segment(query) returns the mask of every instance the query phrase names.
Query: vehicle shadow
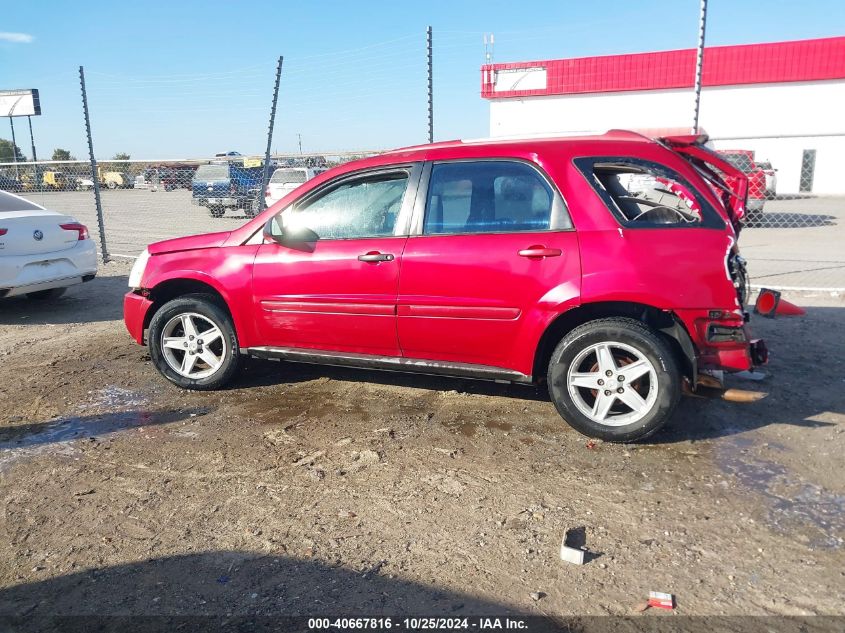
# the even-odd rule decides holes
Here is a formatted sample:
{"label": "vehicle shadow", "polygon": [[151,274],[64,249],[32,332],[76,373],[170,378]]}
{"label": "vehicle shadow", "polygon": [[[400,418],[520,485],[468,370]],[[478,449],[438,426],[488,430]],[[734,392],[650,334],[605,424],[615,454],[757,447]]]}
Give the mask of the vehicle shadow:
{"label": "vehicle shadow", "polygon": [[774,195],[771,199],[778,200],[788,200],[805,199],[818,198],[817,194],[809,193],[790,193],[786,194],[778,194]]}
{"label": "vehicle shadow", "polygon": [[47,421],[0,427],[0,451],[37,447],[49,444],[81,439],[100,437],[123,430],[172,423],[208,413],[210,408],[192,408],[177,410],[172,409],[162,410],[135,409],[124,411],[87,415],[65,417]]}
{"label": "vehicle shadow", "polygon": [[763,369],[770,376],[762,381],[746,381],[727,376],[727,387],[768,393],[765,398],[756,402],[744,404],[709,399],[683,398],[671,421],[663,430],[647,441],[651,443],[671,443],[710,439],[735,435],[776,424],[811,429],[832,427],[837,423],[817,419],[824,413],[845,415],[845,391],[842,387],[842,371],[819,372],[818,358],[841,359],[845,354],[845,337],[829,336],[831,332],[841,332],[845,324],[845,307],[807,307],[805,317],[784,317],[773,319],[753,318],[751,324],[753,333],[766,339],[771,352],[770,363]]}
{"label": "vehicle shadow", "polygon": [[225,622],[226,630],[310,630],[304,623],[286,622],[279,617],[392,617],[397,628],[399,618],[412,615],[460,618],[474,615],[497,616],[533,616],[530,630],[556,630],[540,610],[522,609],[458,592],[395,578],[390,560],[373,561],[358,569],[306,559],[227,550],[150,559],[111,567],[102,567],[0,589],[0,628],[7,630],[69,631],[180,630],[217,630]]}
{"label": "vehicle shadow", "polygon": [[116,275],[114,276],[99,276],[89,282],[70,287],[63,296],[56,299],[41,301],[34,301],[24,296],[0,299],[0,325],[54,325],[110,321],[122,318],[123,304],[123,296],[127,289],[128,275]]}
{"label": "vehicle shadow", "polygon": [[748,228],[761,228],[784,229],[805,228],[829,226],[835,226],[837,218],[834,215],[805,213],[771,211],[773,212],[765,212],[760,216],[747,222],[745,226]]}
{"label": "vehicle shadow", "polygon": [[256,386],[270,386],[289,383],[305,382],[321,378],[349,382],[374,383],[379,385],[416,388],[434,391],[456,391],[476,395],[486,395],[538,401],[551,401],[545,385],[521,384],[504,384],[491,381],[475,380],[463,378],[332,366],[281,361],[273,361],[250,358],[238,377],[229,388],[240,389]]}
{"label": "vehicle shadow", "polygon": [[[689,397],[683,398],[671,421],[661,431],[647,439],[647,443],[673,443],[730,436],[775,424],[784,424],[812,429],[829,426],[833,423],[811,419],[824,412],[845,413],[845,390],[838,383],[837,372],[831,372],[819,382],[817,358],[845,358],[845,337],[827,337],[826,332],[841,331],[845,325],[845,309],[836,307],[809,307],[805,317],[766,319],[756,316],[751,323],[753,334],[767,339],[774,354],[766,370],[771,376],[760,383],[728,378],[728,387],[768,392],[768,397],[755,403],[743,404],[727,402],[718,399]],[[339,381],[372,383],[437,391],[455,390],[460,392],[550,403],[548,416],[557,416],[544,385],[513,385],[465,379],[378,371],[251,359],[231,388],[244,388],[310,381],[323,377]]]}

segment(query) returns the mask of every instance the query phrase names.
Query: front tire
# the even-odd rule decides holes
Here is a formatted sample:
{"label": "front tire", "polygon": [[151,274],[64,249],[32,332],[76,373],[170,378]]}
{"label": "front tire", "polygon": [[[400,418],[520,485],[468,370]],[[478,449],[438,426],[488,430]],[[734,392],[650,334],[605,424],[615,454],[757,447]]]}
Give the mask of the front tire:
{"label": "front tire", "polygon": [[158,371],[171,382],[182,388],[196,390],[213,390],[224,386],[236,373],[240,359],[237,336],[231,318],[227,312],[212,295],[200,294],[190,294],[169,301],[156,312],[151,321],[149,331],[149,345],[151,358]]}
{"label": "front tire", "polygon": [[225,212],[225,207],[209,207],[209,210],[211,217],[218,218],[223,216]]}
{"label": "front tire", "polygon": [[628,442],[644,439],[660,429],[670,418],[680,398],[681,376],[671,348],[661,336],[637,320],[626,318],[607,318],[589,322],[574,329],[562,339],[552,354],[547,375],[550,395],[559,414],[575,429],[587,436],[615,442]]}

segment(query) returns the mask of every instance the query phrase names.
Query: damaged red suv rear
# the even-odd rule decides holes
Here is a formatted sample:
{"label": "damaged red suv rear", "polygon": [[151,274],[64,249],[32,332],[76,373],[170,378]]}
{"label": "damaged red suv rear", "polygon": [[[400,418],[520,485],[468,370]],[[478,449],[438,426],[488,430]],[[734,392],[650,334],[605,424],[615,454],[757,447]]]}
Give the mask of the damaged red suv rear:
{"label": "damaged red suv rear", "polygon": [[750,338],[745,307],[747,277],[736,243],[745,211],[748,181],[744,174],[702,144],[706,138],[681,136],[652,139],[633,132],[612,131],[600,136],[521,140],[456,141],[403,149],[339,166],[312,179],[237,230],[171,240],[151,245],[133,266],[125,301],[125,324],[136,342],[149,345],[154,366],[169,380],[182,388],[214,390],[233,378],[241,356],[467,377],[517,383],[545,383],[560,417],[583,434],[615,441],[633,441],[655,433],[670,417],[684,389],[696,389],[704,372],[747,370],[766,361],[766,345]]}

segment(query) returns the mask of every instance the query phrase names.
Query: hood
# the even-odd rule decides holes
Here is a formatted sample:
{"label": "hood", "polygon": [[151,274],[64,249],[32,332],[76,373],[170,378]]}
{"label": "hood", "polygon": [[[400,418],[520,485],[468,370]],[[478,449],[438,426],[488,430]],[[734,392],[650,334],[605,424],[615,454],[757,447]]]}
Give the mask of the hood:
{"label": "hood", "polygon": [[162,241],[151,244],[148,248],[150,254],[155,255],[179,251],[191,250],[209,248],[216,248],[222,246],[232,232],[228,231],[189,236]]}

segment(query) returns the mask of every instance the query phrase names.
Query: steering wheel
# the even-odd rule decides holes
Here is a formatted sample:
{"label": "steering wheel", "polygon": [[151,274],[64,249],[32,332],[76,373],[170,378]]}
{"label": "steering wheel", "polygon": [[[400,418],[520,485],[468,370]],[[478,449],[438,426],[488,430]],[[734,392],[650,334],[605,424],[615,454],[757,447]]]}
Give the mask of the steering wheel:
{"label": "steering wheel", "polygon": [[620,200],[628,201],[637,204],[642,204],[651,207],[635,216],[631,221],[637,221],[644,218],[648,220],[647,216],[653,212],[660,209],[667,210],[673,213],[682,221],[686,223],[699,222],[699,218],[691,214],[687,214],[678,208],[665,205],[649,200],[635,196],[619,196]]}

